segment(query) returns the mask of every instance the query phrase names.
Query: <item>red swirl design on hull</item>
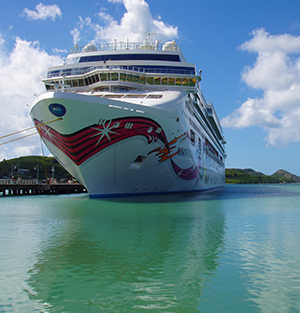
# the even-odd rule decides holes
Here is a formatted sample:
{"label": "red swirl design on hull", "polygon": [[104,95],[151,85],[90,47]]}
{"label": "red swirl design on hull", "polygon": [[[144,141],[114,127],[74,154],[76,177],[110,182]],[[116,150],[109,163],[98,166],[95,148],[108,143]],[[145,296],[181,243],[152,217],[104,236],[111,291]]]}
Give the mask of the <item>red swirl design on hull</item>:
{"label": "red swirl design on hull", "polygon": [[136,136],[142,136],[146,137],[149,143],[160,140],[167,145],[167,140],[163,130],[158,123],[148,118],[130,117],[107,120],[103,120],[98,124],[91,125],[72,134],[62,135],[52,128],[46,125],[39,126],[42,122],[34,118],[34,122],[41,136],[50,142],[63,152],[78,166],[95,154],[106,148],[123,140]]}
{"label": "red swirl design on hull", "polygon": [[61,134],[41,121],[34,119],[34,122],[41,137],[50,142],[65,154],[78,166],[94,155],[110,146],[129,138],[136,136],[143,136],[147,138],[149,144],[160,140],[163,144],[163,146],[149,152],[149,154],[156,152],[160,162],[170,159],[175,173],[180,179],[189,180],[195,179],[198,175],[198,171],[196,167],[192,166],[187,169],[180,168],[171,158],[177,154],[179,150],[175,152],[171,153],[175,147],[173,146],[179,139],[183,140],[188,137],[186,132],[169,143],[161,126],[153,120],[148,118],[131,117],[119,118],[108,120],[100,120],[99,123],[84,128],[74,133],[65,135]]}

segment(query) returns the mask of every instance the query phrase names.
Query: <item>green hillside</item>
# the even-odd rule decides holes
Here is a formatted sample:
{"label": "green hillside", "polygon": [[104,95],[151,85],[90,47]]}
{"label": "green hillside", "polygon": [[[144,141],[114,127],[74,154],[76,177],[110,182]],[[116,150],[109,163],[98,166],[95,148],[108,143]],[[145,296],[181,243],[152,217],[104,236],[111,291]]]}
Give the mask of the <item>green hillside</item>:
{"label": "green hillside", "polygon": [[[0,179],[7,178],[11,178],[13,171],[13,175],[16,179],[18,176],[18,167],[19,169],[19,177],[22,179],[33,179],[37,178],[37,165],[38,167],[39,180],[46,179],[45,166],[47,173],[47,177],[52,178],[52,172],[51,170],[54,166],[54,177],[57,181],[64,180],[68,180],[71,176],[58,162],[54,157],[29,156],[0,161]],[[266,175],[260,172],[257,172],[252,169],[230,169],[226,169],[226,183],[230,184],[261,183],[300,183],[300,177],[283,170],[279,170],[272,175]]]}
{"label": "green hillside", "polygon": [[266,175],[260,172],[257,172],[251,169],[226,169],[226,183],[230,184],[261,183],[300,183],[300,177],[289,173],[288,171],[280,170],[271,175]]}
{"label": "green hillside", "polygon": [[38,174],[40,180],[46,179],[46,171],[47,173],[47,177],[50,178],[52,177],[52,173],[51,169],[54,168],[54,178],[58,181],[62,179],[66,180],[72,177],[58,162],[54,157],[31,156],[27,156],[6,160],[0,161],[0,179],[11,178],[13,173],[14,178],[18,178],[18,174],[21,179],[36,179]]}

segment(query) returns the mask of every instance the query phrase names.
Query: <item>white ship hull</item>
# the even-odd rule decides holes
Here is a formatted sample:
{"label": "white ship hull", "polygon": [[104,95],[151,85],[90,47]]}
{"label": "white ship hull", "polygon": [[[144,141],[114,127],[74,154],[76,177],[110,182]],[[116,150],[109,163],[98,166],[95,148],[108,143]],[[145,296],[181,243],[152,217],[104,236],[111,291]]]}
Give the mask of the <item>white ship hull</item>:
{"label": "white ship hull", "polygon": [[[135,101],[122,101],[89,95],[61,92],[48,92],[38,97],[30,113],[35,125],[44,124],[38,128],[43,141],[50,151],[66,169],[72,175],[87,188],[90,197],[107,197],[133,195],[199,191],[222,187],[225,185],[225,168],[223,162],[218,162],[205,148],[205,138],[210,136],[199,123],[194,122],[201,133],[198,143],[190,139],[190,126],[193,116],[187,109],[185,93],[176,92],[162,108],[142,105]],[[163,107],[169,108],[164,111]]]}

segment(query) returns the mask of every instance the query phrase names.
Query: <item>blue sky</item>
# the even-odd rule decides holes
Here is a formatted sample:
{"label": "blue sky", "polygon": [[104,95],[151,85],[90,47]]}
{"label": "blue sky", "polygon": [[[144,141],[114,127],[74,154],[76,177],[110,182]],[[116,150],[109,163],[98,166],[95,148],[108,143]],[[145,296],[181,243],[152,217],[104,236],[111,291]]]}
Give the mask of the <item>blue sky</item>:
{"label": "blue sky", "polygon": [[[185,1],[163,0],[137,0],[43,1],[29,1],[13,0],[6,2],[6,6],[0,10],[0,136],[31,126],[27,104],[31,104],[36,94],[43,93],[43,85],[40,81],[45,75],[48,67],[62,62],[70,48],[75,44],[84,45],[91,41],[137,40],[143,38],[143,33],[148,32],[156,33],[160,41],[175,39],[180,46],[187,60],[196,64],[198,70],[203,70],[202,90],[206,99],[213,102],[223,126],[224,134],[227,140],[227,168],[250,168],[270,175],[279,169],[283,169],[300,176],[299,156],[300,151],[300,1],[254,0],[250,1],[236,0],[195,0]],[[41,154],[40,142],[37,135],[0,146],[0,159],[20,156]]]}

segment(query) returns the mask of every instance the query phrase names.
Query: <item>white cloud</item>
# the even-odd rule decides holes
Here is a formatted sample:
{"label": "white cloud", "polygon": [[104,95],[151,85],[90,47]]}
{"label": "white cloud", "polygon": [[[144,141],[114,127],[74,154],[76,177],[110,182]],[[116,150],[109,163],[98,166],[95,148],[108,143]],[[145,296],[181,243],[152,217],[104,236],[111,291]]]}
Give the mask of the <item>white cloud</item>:
{"label": "white cloud", "polygon": [[163,21],[154,19],[151,14],[148,3],[143,0],[108,0],[109,2],[118,3],[122,3],[125,7],[126,11],[119,22],[113,19],[114,18],[102,10],[98,15],[104,26],[90,22],[92,21],[80,18],[80,25],[71,32],[74,43],[78,43],[82,36],[80,32],[84,32],[84,28],[87,28],[95,33],[93,40],[97,41],[114,42],[115,40],[120,41],[125,41],[128,39],[131,41],[142,41],[145,37],[145,33],[155,33],[158,40],[178,39],[178,28],[165,24]]}
{"label": "white cloud", "polygon": [[277,35],[271,35],[263,29],[259,29],[252,32],[253,38],[249,41],[244,43],[239,47],[244,51],[253,52],[258,54],[255,64],[251,67],[249,66],[245,68],[242,74],[242,79],[249,87],[263,91],[263,97],[254,99],[249,98],[240,107],[227,117],[223,118],[221,122],[224,127],[244,128],[252,126],[257,126],[262,128],[266,131],[267,135],[265,139],[269,145],[280,146],[287,146],[291,143],[300,141],[300,37],[293,36],[289,34]]}
{"label": "white cloud", "polygon": [[[29,107],[25,104],[31,104],[34,99],[34,94],[38,94],[44,92],[44,87],[41,80],[45,75],[49,66],[56,64],[62,63],[61,57],[48,55],[45,51],[41,50],[38,42],[30,42],[17,38],[13,49],[8,56],[4,51],[4,45],[0,45],[0,53],[2,61],[0,64],[0,91],[1,97],[0,108],[1,112],[0,117],[0,137],[4,135],[33,126],[33,124],[29,116]],[[32,154],[40,154],[41,150],[39,137],[37,135],[7,144],[1,146],[0,153],[0,159]],[[31,133],[26,132],[17,135],[1,139],[0,144],[10,140]]]}
{"label": "white cloud", "polygon": [[57,16],[61,17],[62,15],[62,13],[58,5],[55,4],[51,5],[45,5],[42,3],[38,3],[40,4],[36,5],[36,11],[25,8],[22,13],[29,19],[36,20],[40,19],[45,20],[48,18],[50,18],[54,21]]}

